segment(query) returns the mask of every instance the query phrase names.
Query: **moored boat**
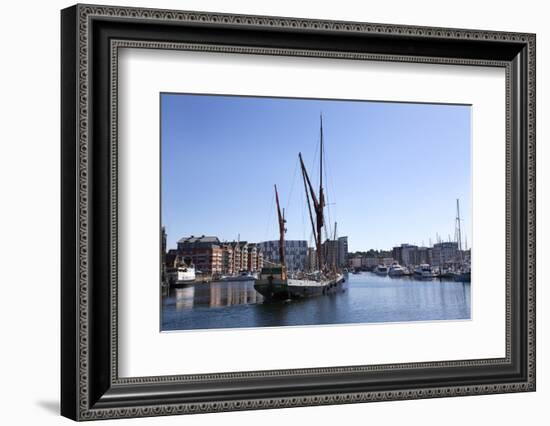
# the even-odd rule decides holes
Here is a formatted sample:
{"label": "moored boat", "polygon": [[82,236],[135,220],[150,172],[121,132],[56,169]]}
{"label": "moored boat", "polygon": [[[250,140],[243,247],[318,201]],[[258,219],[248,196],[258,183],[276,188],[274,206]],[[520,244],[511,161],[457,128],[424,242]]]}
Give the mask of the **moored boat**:
{"label": "moored boat", "polygon": [[167,271],[168,283],[171,286],[176,287],[180,287],[190,285],[194,283],[196,279],[196,273],[194,265],[188,265],[182,264],[171,270]]}
{"label": "moored boat", "polygon": [[389,269],[386,265],[378,265],[374,268],[373,272],[378,275],[383,276],[384,276],[388,275]]}
{"label": "moored boat", "polygon": [[230,282],[245,281],[253,281],[257,279],[258,278],[258,274],[257,273],[247,272],[241,272],[241,273],[237,275],[233,275],[223,276],[218,280],[224,282],[228,281]]}
{"label": "moored boat", "polygon": [[471,282],[471,270],[468,266],[460,271],[455,275],[454,280],[458,282]]}
{"label": "moored boat", "polygon": [[313,237],[315,241],[318,270],[310,273],[301,272],[292,276],[288,274],[285,262],[285,251],[284,236],[286,232],[286,222],[283,210],[281,211],[277,186],[274,186],[279,229],[279,258],[280,264],[270,264],[262,268],[258,277],[255,281],[254,288],[264,297],[267,302],[281,300],[296,299],[330,294],[340,290],[345,280],[343,273],[334,265],[326,265],[321,236],[324,224],[324,212],[325,202],[323,184],[323,128],[321,116],[320,137],[320,166],[319,193],[315,192],[306,169],[301,153],[299,153],[299,158],[311,224]]}
{"label": "moored boat", "polygon": [[316,296],[327,295],[335,292],[341,290],[344,279],[344,275],[340,273],[332,274],[334,275],[319,273],[308,274],[302,278],[289,278],[286,271],[286,267],[282,265],[274,265],[272,266],[263,268],[258,279],[255,282],[254,288],[268,301],[298,299]]}
{"label": "moored boat", "polygon": [[452,269],[441,269],[439,272],[438,278],[445,280],[455,280],[455,279],[459,274],[459,273]]}
{"label": "moored boat", "polygon": [[416,278],[425,279],[431,279],[436,277],[436,275],[433,270],[431,266],[427,264],[422,264],[418,266],[417,266],[414,271],[414,275]]}
{"label": "moored boat", "polygon": [[388,271],[388,275],[391,277],[398,277],[406,275],[408,271],[403,267],[396,262],[394,262],[390,267]]}

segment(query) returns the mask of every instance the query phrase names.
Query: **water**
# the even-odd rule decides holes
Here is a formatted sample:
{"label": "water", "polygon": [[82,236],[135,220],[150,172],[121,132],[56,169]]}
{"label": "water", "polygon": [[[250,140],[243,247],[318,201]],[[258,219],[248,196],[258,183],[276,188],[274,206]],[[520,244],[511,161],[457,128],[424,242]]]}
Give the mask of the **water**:
{"label": "water", "polygon": [[470,283],[437,280],[421,281],[406,277],[396,278],[382,277],[367,272],[359,274],[349,274],[341,292],[331,295],[287,302],[264,303],[262,296],[253,289],[253,281],[200,284],[178,289],[172,289],[162,299],[162,331],[179,330],[280,326],[365,323],[470,319]]}

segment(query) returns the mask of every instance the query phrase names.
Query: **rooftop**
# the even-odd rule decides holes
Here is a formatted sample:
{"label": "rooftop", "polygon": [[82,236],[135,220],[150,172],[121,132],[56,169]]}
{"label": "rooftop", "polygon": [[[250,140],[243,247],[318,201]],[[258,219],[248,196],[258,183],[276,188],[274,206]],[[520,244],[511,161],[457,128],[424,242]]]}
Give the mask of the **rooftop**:
{"label": "rooftop", "polygon": [[178,244],[181,243],[186,243],[190,244],[199,243],[207,243],[218,244],[220,243],[219,239],[215,236],[207,236],[203,235],[197,237],[192,235],[188,237],[182,237],[179,241],[178,239]]}

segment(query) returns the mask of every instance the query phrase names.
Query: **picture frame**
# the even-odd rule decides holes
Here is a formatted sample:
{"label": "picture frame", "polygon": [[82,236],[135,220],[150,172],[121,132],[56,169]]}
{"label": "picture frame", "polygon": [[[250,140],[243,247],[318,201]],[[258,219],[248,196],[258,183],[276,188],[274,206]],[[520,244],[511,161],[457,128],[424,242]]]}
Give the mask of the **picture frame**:
{"label": "picture frame", "polygon": [[[61,95],[62,107],[61,130],[61,226],[61,414],[73,420],[86,420],[306,406],[535,391],[535,34],[257,16],[88,5],[78,4],[61,11]],[[125,47],[167,50],[182,49],[279,56],[292,55],[321,58],[498,67],[506,71],[506,229],[501,230],[506,237],[506,357],[494,358],[360,365],[328,365],[322,368],[289,369],[139,377],[119,377],[117,260],[119,256],[117,203],[119,199],[117,135],[117,89],[123,77],[117,74],[117,50]]]}

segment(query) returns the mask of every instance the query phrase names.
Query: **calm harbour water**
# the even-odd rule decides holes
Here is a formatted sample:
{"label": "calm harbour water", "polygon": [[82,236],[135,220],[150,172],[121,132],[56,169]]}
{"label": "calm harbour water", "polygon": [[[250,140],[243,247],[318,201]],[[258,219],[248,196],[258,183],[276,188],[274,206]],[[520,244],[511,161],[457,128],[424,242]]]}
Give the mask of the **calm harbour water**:
{"label": "calm harbour water", "polygon": [[359,274],[349,274],[341,292],[331,295],[287,302],[263,303],[263,297],[253,289],[253,281],[199,284],[177,289],[170,289],[169,293],[162,298],[162,320],[161,327],[162,331],[226,328],[336,324],[415,321],[470,319],[470,283],[434,280],[422,281],[407,277],[398,278],[382,277],[367,272]]}
{"label": "calm harbour water", "polygon": [[162,299],[162,330],[191,330],[221,328],[261,327],[276,327],[288,325],[341,324],[364,323],[470,319],[470,283],[434,280],[422,281],[407,277],[397,278],[381,277],[369,272],[358,274],[349,274],[341,292],[331,295],[287,302],[263,303],[263,297],[255,291],[253,281],[227,282],[194,285],[182,288],[172,289]]}

